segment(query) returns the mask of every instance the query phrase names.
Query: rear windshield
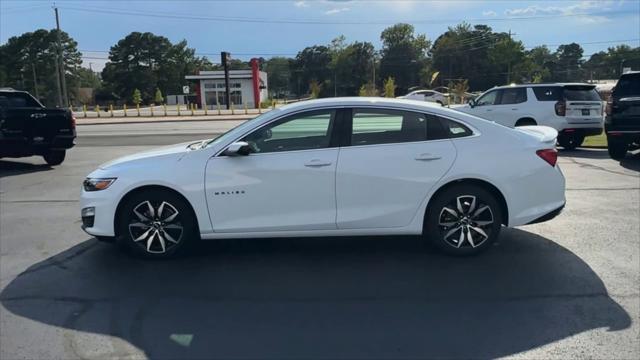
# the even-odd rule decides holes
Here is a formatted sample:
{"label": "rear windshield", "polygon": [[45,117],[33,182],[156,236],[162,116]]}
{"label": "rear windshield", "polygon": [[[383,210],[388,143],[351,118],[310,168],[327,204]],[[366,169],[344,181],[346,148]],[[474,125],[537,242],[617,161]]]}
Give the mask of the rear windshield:
{"label": "rear windshield", "polygon": [[31,96],[25,93],[16,92],[18,93],[4,92],[6,93],[0,93],[0,108],[14,108],[37,107],[42,107],[42,105],[38,102]]}
{"label": "rear windshield", "polygon": [[595,87],[577,86],[569,86],[564,88],[564,99],[570,101],[600,101],[602,100],[600,96],[595,89]]}
{"label": "rear windshield", "polygon": [[633,74],[627,74],[622,76],[615,87],[613,92],[615,96],[621,96],[619,97],[628,96],[640,96],[640,73],[635,73]]}

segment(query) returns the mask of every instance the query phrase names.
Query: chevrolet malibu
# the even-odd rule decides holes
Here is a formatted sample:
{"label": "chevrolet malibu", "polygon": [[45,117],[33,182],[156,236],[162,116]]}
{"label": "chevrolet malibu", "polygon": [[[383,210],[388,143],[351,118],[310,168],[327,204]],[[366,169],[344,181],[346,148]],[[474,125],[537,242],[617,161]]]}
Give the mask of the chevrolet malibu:
{"label": "chevrolet malibu", "polygon": [[128,156],[103,164],[85,179],[81,196],[83,230],[101,240],[116,240],[147,257],[168,257],[179,253],[196,241],[207,239],[326,236],[420,235],[447,253],[455,255],[473,254],[486,249],[499,235],[502,226],[516,226],[549,220],[558,214],[565,204],[565,180],[557,164],[556,130],[542,126],[529,126],[513,129],[467,114],[419,101],[375,98],[336,98],[301,102],[273,110],[241,125],[214,139],[170,146]]}

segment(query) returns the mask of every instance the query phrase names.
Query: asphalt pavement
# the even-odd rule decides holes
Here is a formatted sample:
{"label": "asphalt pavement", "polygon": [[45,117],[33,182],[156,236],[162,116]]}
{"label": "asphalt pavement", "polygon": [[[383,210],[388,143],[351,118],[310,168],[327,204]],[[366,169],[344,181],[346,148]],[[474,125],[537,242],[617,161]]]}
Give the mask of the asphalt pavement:
{"label": "asphalt pavement", "polygon": [[432,250],[416,237],[375,237],[218,240],[202,243],[192,255],[168,261],[146,261],[123,254],[115,246],[98,242],[80,230],[78,201],[82,179],[101,162],[150,147],[211,137],[240,122],[192,122],[186,123],[131,124],[78,126],[78,146],[71,150],[62,166],[49,167],[39,157],[0,160],[0,359],[210,358],[219,359],[382,359],[481,358],[562,359],[575,358],[638,359],[640,350],[640,154],[630,155],[620,163],[609,159],[605,150],[582,149],[562,153],[559,163],[567,179],[567,206],[562,214],[551,222],[505,230],[497,243],[486,252],[476,257],[452,258]]}

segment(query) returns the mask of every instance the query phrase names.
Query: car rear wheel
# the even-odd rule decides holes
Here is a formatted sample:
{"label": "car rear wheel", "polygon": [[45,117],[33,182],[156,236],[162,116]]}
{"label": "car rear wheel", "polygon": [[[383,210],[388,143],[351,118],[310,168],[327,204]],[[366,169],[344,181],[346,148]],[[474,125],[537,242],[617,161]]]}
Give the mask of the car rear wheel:
{"label": "car rear wheel", "polygon": [[120,240],[136,254],[149,258],[165,258],[174,256],[186,249],[197,233],[197,227],[194,214],[189,205],[179,196],[169,191],[155,190],[148,190],[139,192],[128,198],[117,215],[120,220],[118,235]]}
{"label": "car rear wheel", "polygon": [[562,135],[558,137],[558,144],[566,150],[573,150],[582,145],[583,142],[585,137],[581,135],[576,135],[570,134],[572,135]]}
{"label": "car rear wheel", "polygon": [[499,235],[501,229],[502,209],[494,195],[483,188],[475,185],[456,185],[438,194],[429,206],[426,216],[424,235],[437,247],[449,255],[469,255],[478,253],[489,247]]}
{"label": "car rear wheel", "polygon": [[48,163],[47,164],[52,166],[61,164],[64,160],[66,155],[66,151],[64,150],[50,150],[50,151],[43,155],[44,160]]}
{"label": "car rear wheel", "polygon": [[608,145],[608,152],[611,158],[615,160],[623,160],[626,155],[628,148],[628,144],[625,142],[618,139],[610,138],[612,137],[607,137]]}

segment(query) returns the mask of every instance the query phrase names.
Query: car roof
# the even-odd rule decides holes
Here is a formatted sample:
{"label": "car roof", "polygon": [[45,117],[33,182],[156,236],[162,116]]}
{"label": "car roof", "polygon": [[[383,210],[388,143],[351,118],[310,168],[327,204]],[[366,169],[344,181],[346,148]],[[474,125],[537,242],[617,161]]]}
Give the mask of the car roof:
{"label": "car roof", "polygon": [[368,107],[372,106],[406,108],[404,109],[424,110],[433,113],[443,113],[453,112],[458,113],[457,111],[446,108],[438,104],[415,100],[393,98],[373,97],[337,97],[335,98],[327,98],[302,101],[282,106],[281,110],[287,112],[317,108],[328,107],[356,107],[361,106]]}
{"label": "car roof", "polygon": [[488,90],[501,89],[513,88],[532,87],[554,87],[577,86],[587,86],[595,88],[596,84],[582,83],[531,83],[527,84],[519,84],[507,85],[497,86]]}

